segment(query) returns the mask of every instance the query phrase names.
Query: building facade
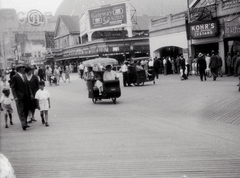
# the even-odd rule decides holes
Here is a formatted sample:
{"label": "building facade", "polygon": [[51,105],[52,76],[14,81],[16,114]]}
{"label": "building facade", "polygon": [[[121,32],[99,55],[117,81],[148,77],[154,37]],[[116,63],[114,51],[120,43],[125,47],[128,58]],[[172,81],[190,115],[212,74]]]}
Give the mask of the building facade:
{"label": "building facade", "polygon": [[[148,56],[149,54],[149,45],[148,20],[152,17],[144,16],[138,17],[144,24],[139,23],[138,26],[133,22],[132,7],[129,3],[114,3],[103,6],[101,6],[85,10],[80,16],[77,23],[73,18],[78,18],[74,17],[59,15],[55,31],[55,41],[54,58],[55,62],[63,64],[68,64],[70,63],[76,66],[80,62],[89,59],[100,57],[111,57],[117,59],[121,63],[125,60],[131,57]],[[99,14],[98,11],[102,11],[102,18]],[[116,14],[111,14],[114,10]],[[75,28],[77,24],[79,28]]]}
{"label": "building facade", "polygon": [[15,40],[15,31],[19,30],[18,29],[18,24],[15,22],[17,22],[16,11],[13,9],[1,9],[0,12],[0,57],[0,69],[6,69],[16,58],[18,54],[17,53],[17,49],[20,47],[16,45]]}
{"label": "building facade", "polygon": [[212,0],[210,1],[198,0],[192,2],[189,6],[189,14],[187,27],[187,31],[189,43],[189,51],[190,55],[194,56],[200,52],[205,54],[209,53],[210,54],[212,50],[219,53],[222,58],[223,62],[223,67],[224,73],[226,68],[225,58],[227,53],[230,52],[233,56],[239,49],[240,35],[239,31],[240,27],[239,19],[240,15],[240,0]]}
{"label": "building facade", "polygon": [[223,72],[226,72],[225,55],[230,52],[232,56],[238,51],[240,51],[240,0],[191,0],[189,3],[189,7],[188,11],[154,19],[151,19],[149,28],[150,36],[150,52],[151,56],[164,57],[169,55],[174,57],[178,54],[184,54],[186,59],[195,57],[200,52],[206,55],[208,53],[210,54],[212,50],[219,53],[222,59],[223,65]]}
{"label": "building facade", "polygon": [[188,58],[188,44],[186,32],[186,12],[180,12],[182,13],[175,14],[171,14],[164,17],[157,18],[155,19],[151,19],[149,27],[150,39],[149,37],[150,45],[150,53],[152,57],[156,57],[160,58],[169,56],[172,57],[176,58],[176,56],[183,53],[185,58]]}
{"label": "building facade", "polygon": [[[42,64],[45,60],[45,55],[48,53],[49,49],[47,49],[47,43],[49,44],[49,33],[54,31],[56,21],[53,16],[49,13],[42,14],[42,13],[36,10],[31,11],[27,13],[19,12],[18,13],[13,9],[0,9],[0,24],[1,22],[0,31],[0,68],[3,69],[10,67],[15,63],[20,60],[33,65],[36,64]],[[52,36],[52,44],[53,42],[53,38]],[[54,47],[54,44],[51,46]]]}

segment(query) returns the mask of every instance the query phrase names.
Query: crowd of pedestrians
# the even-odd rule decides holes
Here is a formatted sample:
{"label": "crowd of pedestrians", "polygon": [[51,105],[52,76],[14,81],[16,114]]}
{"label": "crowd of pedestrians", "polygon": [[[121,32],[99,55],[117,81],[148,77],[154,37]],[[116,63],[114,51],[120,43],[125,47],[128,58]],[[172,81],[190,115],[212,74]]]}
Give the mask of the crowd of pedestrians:
{"label": "crowd of pedestrians", "polygon": [[[49,126],[48,117],[48,110],[50,107],[50,96],[49,92],[45,88],[45,82],[47,82],[51,87],[54,83],[57,87],[61,81],[71,83],[70,76],[73,71],[73,67],[71,64],[63,66],[59,65],[55,65],[54,67],[48,65],[44,66],[30,66],[20,62],[10,69],[2,70],[1,69],[0,74],[1,81],[3,84],[3,88],[0,100],[0,110],[3,111],[5,120],[5,128],[10,128],[8,124],[13,125],[12,116],[13,109],[12,108],[12,102],[15,101],[18,115],[21,122],[22,129],[25,130],[31,126],[29,124],[37,121],[35,118],[35,110],[38,109],[40,110],[40,115],[42,120],[42,124],[48,127]],[[8,123],[8,117],[9,119],[9,124]]]}
{"label": "crowd of pedestrians", "polygon": [[[36,67],[31,67],[19,62],[15,67],[10,73],[10,77],[8,81],[10,88],[6,85],[3,86],[1,99],[0,100],[0,110],[3,111],[5,120],[5,128],[9,128],[8,123],[8,117],[9,119],[9,124],[13,126],[12,113],[13,111],[12,106],[12,102],[15,101],[18,115],[23,131],[30,127],[28,123],[36,122],[35,116],[35,110],[38,109],[42,112],[42,103],[46,100],[46,96],[49,103],[49,105],[43,109],[48,110],[45,108],[50,108],[50,95],[43,96],[38,94],[39,92],[44,91],[47,93],[43,87],[40,86],[44,85],[45,76],[41,74],[44,73],[40,70],[36,71]],[[41,116],[43,120],[48,120],[47,116],[43,117]],[[49,126],[48,122],[44,122],[45,126]],[[39,72],[39,75],[35,75]]]}
{"label": "crowd of pedestrians", "polygon": [[[70,66],[65,66],[55,65],[53,68],[49,66],[36,66],[32,67],[19,63],[11,70],[1,70],[1,81],[3,85],[3,88],[0,100],[0,109],[4,114],[6,128],[13,124],[12,115],[13,110],[11,105],[13,101],[15,101],[18,115],[21,122],[22,129],[26,130],[31,122],[36,122],[35,115],[35,110],[39,109],[43,124],[49,127],[48,116],[48,110],[50,107],[50,94],[45,88],[45,82],[48,82],[50,87],[53,84],[59,85],[60,81],[65,82],[71,82],[70,77],[72,71]],[[198,53],[194,59],[188,60],[184,59],[183,55],[178,55],[175,59],[169,56],[161,59],[157,58],[139,61],[126,60],[122,65],[120,70],[123,76],[123,86],[131,86],[132,80],[136,79],[136,71],[145,71],[147,80],[153,75],[158,79],[160,74],[166,75],[171,73],[180,75],[180,79],[184,80],[188,79],[189,75],[196,75],[200,77],[200,81],[205,81],[211,77],[214,82],[217,78],[223,76],[222,70],[223,62],[226,62],[227,70],[225,75],[229,76],[233,75],[239,78],[238,84],[240,92],[240,52],[235,53],[232,57],[229,52],[223,61],[217,52],[211,50],[211,54]],[[102,71],[104,66],[98,65],[88,68],[81,63],[78,65],[78,73],[79,77],[85,80],[92,77],[97,78],[92,72],[94,67],[94,71]],[[103,92],[101,83],[95,83],[101,94]],[[10,88],[6,87],[9,83]],[[148,72],[152,70],[152,74]]]}

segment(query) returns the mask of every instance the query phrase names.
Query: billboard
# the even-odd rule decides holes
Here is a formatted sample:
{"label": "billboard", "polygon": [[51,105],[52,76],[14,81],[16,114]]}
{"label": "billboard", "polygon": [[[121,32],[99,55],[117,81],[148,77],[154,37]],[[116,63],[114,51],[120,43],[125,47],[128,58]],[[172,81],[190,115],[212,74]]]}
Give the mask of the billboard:
{"label": "billboard", "polygon": [[217,21],[204,21],[200,22],[192,23],[188,24],[188,28],[189,34],[192,39],[200,38],[204,38],[216,36],[219,32],[218,23]]}
{"label": "billboard", "polygon": [[225,34],[224,32],[224,34],[225,38],[236,37],[240,37],[240,15],[239,17],[229,22],[225,22],[224,27]]}
{"label": "billboard", "polygon": [[107,27],[114,26],[124,24],[128,23],[127,22],[126,11],[126,7],[125,3],[122,4],[114,5],[100,8],[91,10],[89,10],[89,16],[91,30],[92,29]]}

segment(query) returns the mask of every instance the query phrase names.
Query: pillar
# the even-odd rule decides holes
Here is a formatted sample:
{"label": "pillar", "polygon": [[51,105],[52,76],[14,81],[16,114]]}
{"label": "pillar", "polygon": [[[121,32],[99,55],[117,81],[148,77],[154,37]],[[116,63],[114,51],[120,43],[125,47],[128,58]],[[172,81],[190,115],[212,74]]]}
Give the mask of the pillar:
{"label": "pillar", "polygon": [[218,44],[219,50],[219,55],[222,59],[222,72],[225,73],[225,68],[226,70],[225,66],[226,68],[225,63],[225,52],[223,39],[221,42],[220,40]]}

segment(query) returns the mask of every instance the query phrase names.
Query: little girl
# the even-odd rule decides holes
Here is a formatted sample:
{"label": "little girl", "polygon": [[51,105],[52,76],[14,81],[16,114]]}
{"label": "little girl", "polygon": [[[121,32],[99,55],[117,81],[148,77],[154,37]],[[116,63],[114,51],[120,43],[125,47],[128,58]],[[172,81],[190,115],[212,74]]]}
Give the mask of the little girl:
{"label": "little girl", "polygon": [[0,103],[0,110],[3,111],[4,111],[5,119],[5,128],[8,128],[7,122],[8,118],[8,115],[10,120],[10,125],[13,125],[12,118],[12,114],[13,110],[11,104],[11,100],[13,100],[12,96],[11,98],[10,95],[10,90],[8,88],[4,88],[2,91],[3,95],[1,96]]}
{"label": "little girl", "polygon": [[45,84],[43,81],[40,81],[39,84],[39,90],[36,92],[35,99],[39,100],[38,101],[38,108],[40,111],[40,115],[42,119],[42,124],[45,124],[46,128],[47,127],[49,126],[48,121],[48,111],[50,107],[50,96],[49,92],[45,89],[44,90]]}

